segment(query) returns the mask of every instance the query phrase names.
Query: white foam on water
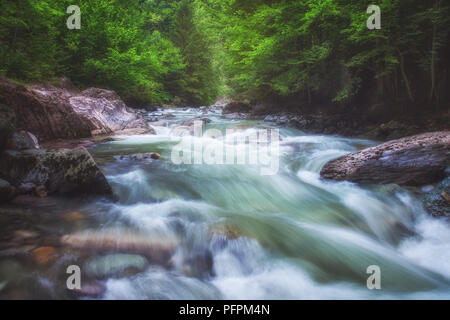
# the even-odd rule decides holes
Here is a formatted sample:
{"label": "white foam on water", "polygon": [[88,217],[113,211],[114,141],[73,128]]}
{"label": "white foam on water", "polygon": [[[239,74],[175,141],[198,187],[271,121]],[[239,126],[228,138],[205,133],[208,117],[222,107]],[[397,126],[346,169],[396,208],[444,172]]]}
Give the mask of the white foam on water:
{"label": "white foam on water", "polygon": [[422,266],[445,276],[450,280],[450,227],[447,222],[439,219],[424,216],[417,222],[416,229],[420,236],[413,237],[406,240],[400,246],[399,251],[405,256],[411,260]]}

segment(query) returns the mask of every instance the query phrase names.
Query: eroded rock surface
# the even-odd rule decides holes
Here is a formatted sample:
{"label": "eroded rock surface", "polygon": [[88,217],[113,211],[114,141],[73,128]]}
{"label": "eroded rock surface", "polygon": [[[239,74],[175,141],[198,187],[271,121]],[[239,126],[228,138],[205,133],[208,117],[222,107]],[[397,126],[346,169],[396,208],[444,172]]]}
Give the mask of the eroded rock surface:
{"label": "eroded rock surface", "polygon": [[443,131],[423,134],[392,141],[338,158],[327,163],[322,169],[321,174],[323,178],[341,181],[345,180],[358,183],[372,183],[385,184],[394,183],[399,185],[416,186],[431,184],[439,181],[445,178],[445,171],[449,164],[450,154],[450,131]]}
{"label": "eroded rock surface", "polygon": [[[84,138],[99,134],[105,134],[130,129],[138,129],[150,133],[154,132],[142,115],[127,106],[114,91],[92,88],[80,92],[72,86],[65,84],[58,87],[50,85],[33,85],[26,87],[11,82],[0,76],[0,94],[3,104],[9,108],[2,107],[4,112],[13,110],[17,129],[26,130],[36,135],[40,140]],[[2,125],[4,131],[10,131],[9,127]]]}

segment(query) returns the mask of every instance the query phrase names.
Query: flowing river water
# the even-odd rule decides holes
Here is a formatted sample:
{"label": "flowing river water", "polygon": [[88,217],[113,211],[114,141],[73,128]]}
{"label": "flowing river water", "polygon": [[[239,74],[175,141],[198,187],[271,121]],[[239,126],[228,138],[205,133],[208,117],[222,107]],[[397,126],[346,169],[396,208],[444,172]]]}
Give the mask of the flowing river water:
{"label": "flowing river water", "polygon": [[[5,234],[33,238],[9,250],[0,251],[0,298],[70,298],[88,298],[90,294],[105,299],[401,299],[427,299],[450,298],[450,230],[447,222],[429,217],[424,211],[419,200],[409,191],[393,185],[379,186],[360,186],[346,182],[322,181],[319,176],[320,168],[330,159],[376,144],[371,141],[330,136],[304,134],[297,130],[272,126],[261,121],[235,120],[224,119],[218,110],[173,109],[162,112],[173,116],[154,124],[157,135],[120,136],[114,141],[99,144],[89,149],[114,189],[118,201],[94,198],[83,200],[52,198],[8,205],[0,217],[0,227]],[[259,128],[279,130],[278,171],[272,175],[262,175],[258,165],[238,165],[176,164],[171,161],[172,149],[185,138],[174,133],[174,129],[182,120],[205,116],[212,121],[203,129],[236,129],[236,135],[247,136]],[[66,288],[67,265],[79,265],[87,294],[75,295]],[[381,273],[381,290],[368,290],[368,266],[378,266]],[[32,257],[36,246],[52,247],[52,259],[38,263]],[[195,137],[206,145],[224,145],[220,137]],[[126,155],[155,152],[162,154],[159,160],[143,159]],[[247,145],[244,141],[236,150],[244,150]],[[13,241],[5,236],[4,241]]]}

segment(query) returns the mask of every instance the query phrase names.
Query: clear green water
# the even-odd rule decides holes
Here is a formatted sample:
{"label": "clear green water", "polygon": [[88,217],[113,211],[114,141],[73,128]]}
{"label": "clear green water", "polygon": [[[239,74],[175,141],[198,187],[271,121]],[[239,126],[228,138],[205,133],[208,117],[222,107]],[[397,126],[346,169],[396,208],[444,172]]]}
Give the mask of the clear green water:
{"label": "clear green water", "polygon": [[[156,126],[157,135],[129,136],[93,147],[90,151],[101,167],[119,199],[118,203],[96,198],[79,201],[67,199],[51,199],[21,207],[9,205],[1,221],[8,236],[19,229],[36,230],[40,233],[38,244],[55,246],[57,258],[46,266],[37,266],[30,257],[30,248],[22,248],[23,254],[0,255],[0,298],[84,298],[73,294],[65,288],[65,268],[71,264],[79,265],[82,270],[105,270],[103,276],[90,275],[83,278],[88,282],[95,277],[105,290],[99,298],[108,299],[387,299],[450,298],[450,245],[449,226],[443,221],[429,218],[412,194],[396,186],[358,186],[350,183],[322,181],[319,177],[319,170],[327,161],[349,152],[373,145],[371,141],[328,136],[307,135],[299,131],[279,127],[281,137],[278,174],[263,177],[258,166],[238,165],[174,165],[171,160],[171,151],[182,139],[173,135],[173,127],[181,120],[199,116],[197,111],[170,110],[177,117]],[[112,237],[118,241],[149,241],[157,250],[162,243],[171,247],[170,256],[162,262],[140,252],[132,257],[121,249],[105,251],[80,249],[57,243],[61,237],[76,233],[78,243],[92,235],[102,238]],[[215,114],[205,114],[212,122],[205,128],[239,128],[243,135],[257,128],[275,128],[258,121],[227,121]],[[378,265],[381,270],[381,290],[367,290],[367,266]],[[159,152],[163,158],[156,161],[135,161],[119,156],[143,152]],[[140,271],[115,273],[123,261],[139,264]],[[68,222],[64,214],[75,210],[83,212],[83,219]],[[221,143],[220,139],[199,138],[208,145]]]}

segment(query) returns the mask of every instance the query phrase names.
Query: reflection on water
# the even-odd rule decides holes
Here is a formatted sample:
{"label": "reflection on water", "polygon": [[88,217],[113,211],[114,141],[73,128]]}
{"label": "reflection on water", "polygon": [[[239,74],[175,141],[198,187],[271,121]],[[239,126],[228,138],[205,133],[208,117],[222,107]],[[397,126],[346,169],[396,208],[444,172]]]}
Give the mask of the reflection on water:
{"label": "reflection on water", "polygon": [[[450,248],[449,227],[443,221],[428,218],[412,194],[396,186],[358,186],[350,183],[323,181],[319,176],[320,169],[328,160],[374,144],[370,141],[329,136],[306,135],[293,129],[280,128],[279,172],[272,176],[261,176],[258,166],[230,165],[175,165],[170,160],[172,148],[184,138],[171,134],[178,121],[201,116],[212,120],[205,128],[238,128],[243,135],[258,128],[274,128],[260,122],[223,120],[214,110],[204,114],[194,110],[165,110],[176,117],[155,123],[157,135],[121,136],[114,141],[95,146],[89,150],[100,165],[118,197],[118,202],[95,198],[82,200],[21,198],[2,208],[0,216],[0,298],[45,298],[168,299],[296,299],[450,298]],[[82,292],[71,292],[66,289],[66,267],[72,264],[81,266],[83,287]],[[366,288],[367,266],[378,265],[381,269],[382,291],[371,291]],[[161,160],[140,160],[126,155],[154,152],[161,154]]]}

